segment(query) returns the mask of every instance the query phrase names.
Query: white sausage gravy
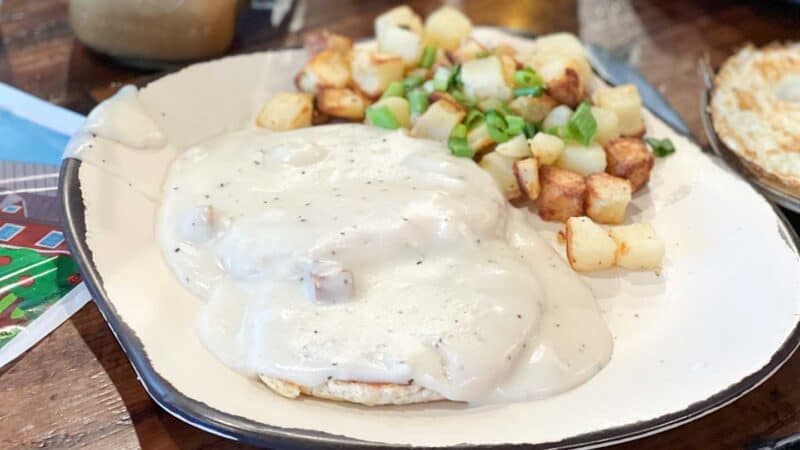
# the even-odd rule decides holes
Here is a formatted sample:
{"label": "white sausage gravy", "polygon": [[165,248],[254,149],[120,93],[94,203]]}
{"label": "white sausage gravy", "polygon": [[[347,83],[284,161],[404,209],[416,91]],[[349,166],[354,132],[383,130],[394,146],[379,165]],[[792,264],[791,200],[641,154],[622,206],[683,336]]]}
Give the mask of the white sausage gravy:
{"label": "white sausage gravy", "polygon": [[468,159],[454,157],[440,144],[362,125],[342,124],[278,133],[253,128],[226,134],[194,146],[178,156],[169,169],[160,210],[159,238],[167,262],[184,285],[206,302],[197,327],[204,344],[226,365],[251,377],[261,374],[311,387],[330,379],[420,385],[451,400],[480,403],[523,400],[553,395],[585,382],[610,360],[613,341],[589,289],[527,222],[527,213],[509,205],[489,175]]}

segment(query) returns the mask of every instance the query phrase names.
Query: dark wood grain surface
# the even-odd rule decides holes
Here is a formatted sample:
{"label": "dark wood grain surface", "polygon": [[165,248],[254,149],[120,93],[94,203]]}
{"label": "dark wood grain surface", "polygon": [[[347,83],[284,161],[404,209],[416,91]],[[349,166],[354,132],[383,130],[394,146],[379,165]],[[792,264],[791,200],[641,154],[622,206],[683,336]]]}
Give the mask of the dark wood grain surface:
{"label": "dark wood grain surface", "polygon": [[[241,446],[199,431],[169,416],[149,399],[124,355],[93,304],[88,305],[28,353],[0,372],[0,449],[46,448],[145,449],[227,449]],[[699,82],[696,71],[698,58],[707,53],[716,65],[746,41],[762,44],[777,40],[800,40],[800,6],[783,1],[635,1],[613,0],[543,1],[458,0],[447,2],[462,7],[476,23],[506,26],[517,30],[538,33],[568,30],[611,49],[634,64],[662,91],[698,136],[702,136],[698,103]],[[162,73],[131,70],[90,51],[75,40],[67,21],[67,0],[0,0],[0,80],[47,100],[84,113],[124,83],[146,84]],[[743,448],[762,440],[800,432],[800,353],[762,386],[729,406],[692,423],[618,448],[678,449]],[[305,32],[326,28],[361,38],[370,35],[374,16],[397,2],[387,1],[306,1],[297,10],[290,23],[277,30],[268,26],[267,15],[249,10],[241,20],[231,52],[240,53],[298,44]],[[432,12],[441,2],[422,0],[407,2],[420,13]]]}

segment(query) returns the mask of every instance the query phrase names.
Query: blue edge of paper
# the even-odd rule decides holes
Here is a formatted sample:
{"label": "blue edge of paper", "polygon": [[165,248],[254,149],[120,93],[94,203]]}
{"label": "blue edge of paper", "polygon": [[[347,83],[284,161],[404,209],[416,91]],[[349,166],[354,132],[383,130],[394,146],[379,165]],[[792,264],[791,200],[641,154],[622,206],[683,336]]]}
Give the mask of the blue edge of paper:
{"label": "blue edge of paper", "polygon": [[62,152],[68,143],[69,137],[61,133],[18,116],[7,109],[0,107],[0,160],[45,164],[56,166],[60,165]]}

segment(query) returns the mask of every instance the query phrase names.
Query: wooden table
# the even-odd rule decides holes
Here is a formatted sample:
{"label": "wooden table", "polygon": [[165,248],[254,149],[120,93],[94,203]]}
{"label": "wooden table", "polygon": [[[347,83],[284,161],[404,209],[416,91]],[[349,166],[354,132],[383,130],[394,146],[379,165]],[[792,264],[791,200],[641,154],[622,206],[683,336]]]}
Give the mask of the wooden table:
{"label": "wooden table", "polygon": [[[88,305],[27,354],[0,373],[0,449],[74,447],[108,449],[236,448],[241,446],[205,433],[172,418],[151,401],[94,305]],[[702,135],[698,110],[699,81],[696,72],[697,60],[707,52],[715,65],[748,40],[761,45],[775,40],[800,39],[800,6],[779,1],[755,2],[673,0],[668,2],[610,0],[546,1],[449,1],[460,6],[479,24],[499,25],[536,33],[568,30],[625,54],[665,94],[698,136]],[[0,0],[0,80],[50,101],[84,113],[123,83],[145,84],[161,74],[131,70],[87,50],[74,39],[67,20],[67,0]],[[624,448],[674,449],[741,448],[760,440],[800,432],[800,354],[796,355],[774,376],[755,391],[722,410],[680,428],[619,447]],[[373,18],[395,2],[311,1],[302,1],[290,25],[281,30],[269,29],[266,15],[250,11],[242,20],[231,52],[246,52],[299,44],[302,34],[325,27],[357,37],[371,35]],[[430,13],[441,2],[421,0],[407,2],[420,13]]]}

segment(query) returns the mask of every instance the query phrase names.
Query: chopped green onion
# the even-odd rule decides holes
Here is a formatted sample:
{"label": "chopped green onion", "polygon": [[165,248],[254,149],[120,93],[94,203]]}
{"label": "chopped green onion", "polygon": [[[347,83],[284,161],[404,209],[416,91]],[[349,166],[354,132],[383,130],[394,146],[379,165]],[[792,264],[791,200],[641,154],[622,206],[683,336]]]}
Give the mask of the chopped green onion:
{"label": "chopped green onion", "polygon": [[496,111],[492,110],[487,112],[485,117],[485,121],[487,125],[488,134],[493,141],[497,143],[502,143],[508,140],[509,136],[507,132],[507,124],[502,115]]}
{"label": "chopped green onion", "polygon": [[544,133],[559,137],[560,138],[565,139],[569,137],[569,133],[567,127],[562,125],[563,126],[554,126],[543,130]]}
{"label": "chopped green onion", "polygon": [[420,86],[423,82],[424,81],[423,77],[416,75],[410,75],[403,80],[403,84],[406,89],[409,89],[414,88]]}
{"label": "chopped green onion", "polygon": [[367,108],[366,115],[368,122],[377,127],[388,129],[396,129],[400,128],[400,124],[394,115],[388,107],[384,105],[374,105]]}
{"label": "chopped green onion", "polygon": [[428,93],[423,90],[417,89],[408,92],[409,109],[412,114],[415,113],[422,114],[428,107]]}
{"label": "chopped green onion", "polygon": [[425,82],[424,82],[422,86],[423,90],[429,94],[434,92],[435,90],[434,83],[433,85],[433,80],[429,80]]}
{"label": "chopped green onion", "polygon": [[450,134],[450,138],[456,138],[465,139],[467,136],[467,127],[463,124],[457,124],[453,129]]}
{"label": "chopped green onion", "polygon": [[458,89],[453,89],[451,94],[456,101],[461,104],[468,107],[472,107],[477,104],[477,100],[473,98],[468,96]]}
{"label": "chopped green onion", "polygon": [[453,129],[448,139],[448,146],[454,156],[472,158],[476,152],[469,146],[467,139],[467,127],[463,124],[458,124]]}
{"label": "chopped green onion", "polygon": [[527,96],[532,97],[536,97],[540,96],[543,92],[543,88],[540,86],[526,86],[524,87],[517,87],[513,89],[513,93],[514,97],[523,97]]}
{"label": "chopped green onion", "polygon": [[514,74],[514,81],[516,86],[523,87],[531,87],[535,86],[542,87],[544,83],[543,79],[532,69],[526,66],[524,69],[516,71]]}
{"label": "chopped green onion", "polygon": [[521,117],[513,115],[506,115],[504,118],[507,124],[506,131],[509,136],[514,136],[522,133],[524,129],[525,123],[524,119]]}
{"label": "chopped green onion", "polygon": [[390,83],[382,95],[380,99],[391,97],[402,97],[405,93],[405,89],[403,83],[398,81]]}
{"label": "chopped green onion", "polygon": [[525,124],[523,131],[526,137],[530,139],[531,138],[537,133],[538,129],[537,125],[535,123],[529,122]]}
{"label": "chopped green onion", "polygon": [[481,121],[483,120],[484,115],[479,109],[474,108],[469,110],[464,121],[464,123],[468,130],[471,129]]}
{"label": "chopped green onion", "polygon": [[501,102],[500,102],[497,108],[502,114],[507,115],[513,115],[514,113],[510,106],[505,103]]}
{"label": "chopped green onion", "polygon": [[659,157],[665,157],[675,152],[675,148],[673,144],[669,138],[658,139],[656,138],[646,138],[645,140],[650,147],[651,147],[654,154]]}
{"label": "chopped green onion", "polygon": [[426,46],[423,51],[419,66],[425,68],[430,68],[434,64],[436,57],[437,51],[436,47],[432,46]]}
{"label": "chopped green onion", "polygon": [[434,90],[443,92],[447,90],[447,81],[445,80],[434,79],[433,82],[433,86]]}
{"label": "chopped green onion", "polygon": [[567,124],[567,130],[572,138],[584,145],[589,145],[596,134],[598,126],[596,121],[591,112],[591,107],[588,102],[582,102],[572,115]]}
{"label": "chopped green onion", "polygon": [[449,71],[449,75],[447,81],[447,90],[454,89],[454,88],[459,89],[463,86],[460,77],[461,65],[456,65]]}
{"label": "chopped green onion", "polygon": [[436,91],[447,91],[449,83],[450,74],[450,70],[443,67],[439,67],[436,71],[433,78],[433,86]]}

